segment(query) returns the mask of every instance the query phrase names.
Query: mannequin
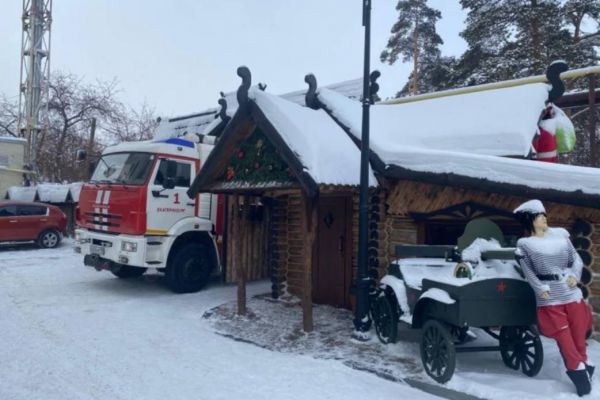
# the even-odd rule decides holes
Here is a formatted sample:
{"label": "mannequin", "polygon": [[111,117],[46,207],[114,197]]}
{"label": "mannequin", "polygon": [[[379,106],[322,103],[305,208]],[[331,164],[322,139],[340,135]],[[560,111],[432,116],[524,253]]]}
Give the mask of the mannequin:
{"label": "mannequin", "polygon": [[536,295],[538,327],[543,335],[555,339],[567,369],[566,373],[575,385],[578,395],[582,396],[591,393],[591,378],[594,372],[594,366],[587,357],[585,340],[587,331],[591,325],[591,313],[577,284],[581,277],[583,263],[569,239],[569,234],[564,228],[548,228],[545,208],[539,200],[532,200],[524,203],[513,211],[531,236],[518,239],[516,254],[525,275]]}

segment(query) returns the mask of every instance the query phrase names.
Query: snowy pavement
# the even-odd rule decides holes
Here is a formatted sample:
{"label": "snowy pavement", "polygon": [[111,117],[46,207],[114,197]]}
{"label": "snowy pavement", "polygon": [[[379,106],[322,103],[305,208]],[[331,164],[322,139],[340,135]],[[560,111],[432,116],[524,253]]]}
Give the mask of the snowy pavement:
{"label": "snowy pavement", "polygon": [[[432,399],[436,397],[397,382],[382,379],[373,374],[349,368],[340,360],[325,360],[306,355],[273,351],[233,340],[218,334],[204,313],[222,304],[235,301],[236,287],[214,285],[196,294],[178,295],[170,293],[160,275],[152,274],[131,281],[120,280],[105,272],[99,273],[82,265],[82,257],[74,253],[68,240],[57,249],[43,250],[31,246],[15,247],[0,246],[0,400],[137,399],[341,399]],[[269,292],[269,283],[260,282],[248,285],[248,296]],[[339,337],[346,338],[350,331],[342,331]]]}
{"label": "snowy pavement", "polygon": [[[385,345],[380,343],[374,334],[370,342],[360,343],[351,339],[348,333],[352,330],[352,314],[348,311],[320,305],[314,306],[315,331],[307,335],[302,332],[301,308],[297,301],[274,301],[265,296],[257,296],[248,302],[249,313],[246,317],[235,316],[235,302],[222,305],[205,314],[205,318],[211,321],[216,330],[227,336],[280,352],[307,355],[320,359],[332,359],[356,369],[372,372],[388,380],[408,383],[417,387],[424,383],[426,390],[436,393],[431,387],[439,386],[422,371],[418,342],[420,332],[404,328],[400,333],[402,339],[397,343]],[[529,378],[520,372],[509,369],[503,363],[499,352],[457,353],[457,364],[454,377],[442,387],[461,393],[485,399],[496,400],[517,399],[521,400],[578,399],[573,386],[564,372],[564,366],[554,342],[543,338],[544,350],[544,363],[541,371],[535,378]],[[468,345],[496,346],[498,342],[481,330],[473,329],[478,338]],[[590,341],[589,354],[596,363],[600,363],[600,343]],[[600,398],[600,379],[594,375],[594,388],[589,400]]]}

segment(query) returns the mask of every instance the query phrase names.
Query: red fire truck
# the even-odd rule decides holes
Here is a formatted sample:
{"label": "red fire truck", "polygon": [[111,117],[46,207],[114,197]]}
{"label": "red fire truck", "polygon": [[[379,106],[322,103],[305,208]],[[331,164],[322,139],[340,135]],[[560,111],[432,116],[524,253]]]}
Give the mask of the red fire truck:
{"label": "red fire truck", "polygon": [[190,198],[186,192],[212,148],[213,144],[195,143],[178,137],[160,140],[124,143],[109,147],[103,153],[89,182],[82,186],[77,214],[78,228],[75,232],[75,251],[84,255],[84,264],[99,270],[108,270],[121,279],[140,276],[150,267],[165,273],[169,287],[176,293],[196,292],[206,284],[212,273],[220,273],[219,243],[222,237],[223,204],[221,196],[205,194]]}

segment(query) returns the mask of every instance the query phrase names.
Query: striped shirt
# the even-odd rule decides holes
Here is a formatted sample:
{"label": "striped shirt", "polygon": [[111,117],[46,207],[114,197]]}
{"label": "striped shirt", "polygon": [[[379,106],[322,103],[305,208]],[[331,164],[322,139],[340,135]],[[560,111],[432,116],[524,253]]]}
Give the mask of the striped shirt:
{"label": "striped shirt", "polygon": [[[549,228],[543,237],[534,236],[518,239],[516,255],[528,281],[536,294],[537,306],[542,306],[564,304],[577,301],[583,298],[581,290],[577,286],[570,288],[567,283],[567,278],[572,275],[579,281],[581,277],[583,262],[569,239],[569,234],[564,228]],[[537,275],[557,275],[560,280],[540,280]],[[549,292],[550,296],[547,300],[541,297],[542,292]]]}

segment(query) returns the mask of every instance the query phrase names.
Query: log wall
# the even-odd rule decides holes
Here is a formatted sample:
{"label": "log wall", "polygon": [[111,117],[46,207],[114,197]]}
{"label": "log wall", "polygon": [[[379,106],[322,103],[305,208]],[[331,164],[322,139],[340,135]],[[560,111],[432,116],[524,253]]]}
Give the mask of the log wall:
{"label": "log wall", "polygon": [[[387,240],[382,244],[381,249],[386,255],[388,260],[393,260],[395,246],[399,244],[416,244],[419,240],[419,224],[411,220],[410,213],[428,213],[440,210],[469,201],[474,202],[510,212],[522,203],[531,199],[524,197],[508,196],[500,194],[415,182],[407,181],[400,181],[390,187],[387,194],[386,203],[388,208],[384,221],[385,236]],[[573,224],[578,220],[583,220],[592,225],[593,229],[589,237],[592,244],[589,250],[591,257],[590,269],[594,279],[583,289],[589,292],[589,302],[594,311],[595,330],[600,333],[600,210],[588,208],[543,201],[547,213],[550,226],[563,227],[572,232]],[[380,267],[380,272],[383,273],[385,269]]]}

